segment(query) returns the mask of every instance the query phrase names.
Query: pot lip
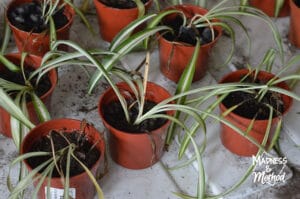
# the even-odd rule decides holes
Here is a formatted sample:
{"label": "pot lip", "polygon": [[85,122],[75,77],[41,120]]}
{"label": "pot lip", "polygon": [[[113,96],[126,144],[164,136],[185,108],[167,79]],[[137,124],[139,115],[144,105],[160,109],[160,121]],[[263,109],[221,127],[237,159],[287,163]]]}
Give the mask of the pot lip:
{"label": "pot lip", "polygon": [[299,9],[300,11],[300,8],[295,4],[294,0],[288,0],[290,1],[289,4],[291,8],[293,7],[295,9]]}
{"label": "pot lip", "polygon": [[[94,0],[95,4],[98,4],[107,9],[110,9],[116,11],[121,11],[119,12],[126,11],[133,11],[138,10],[137,7],[131,8],[127,8],[123,9],[114,7],[108,6],[102,2],[100,1],[102,0]],[[153,0],[149,0],[144,4],[145,6],[146,8],[149,4],[150,6]]]}
{"label": "pot lip", "polygon": [[[98,104],[98,113],[103,123],[107,125],[109,131],[114,134],[125,135],[129,136],[130,137],[138,137],[147,135],[148,133],[145,132],[133,133],[128,132],[120,130],[116,128],[111,125],[105,120],[104,115],[102,110],[102,106],[101,106],[105,97],[112,89],[110,86],[109,88],[105,90],[105,91],[100,97]],[[148,81],[146,85],[150,85],[158,87],[168,93],[169,97],[171,97],[171,94],[163,87],[153,82]],[[155,133],[160,129],[167,127],[170,123],[172,121],[168,120],[166,120],[168,121],[158,128],[151,131],[153,133]],[[124,82],[120,82],[116,84],[117,86],[127,84]],[[167,114],[169,115],[173,115],[175,111],[171,111]],[[109,130],[112,129],[113,131]]]}
{"label": "pot lip", "polygon": [[[11,28],[20,32],[27,33],[28,33],[34,36],[38,36],[42,34],[44,33],[33,33],[22,30],[17,27],[11,23],[8,17],[8,13],[14,6],[12,5],[16,2],[21,1],[19,0],[12,0],[7,7],[7,8],[5,12],[5,18]],[[68,23],[67,23],[62,27],[56,30],[56,32],[60,32],[67,28],[68,27],[72,24],[74,19],[75,13],[74,9],[70,6],[69,5],[65,5],[66,8],[64,12],[67,10],[68,13],[71,13],[70,18],[68,18]]]}
{"label": "pot lip", "polygon": [[[232,74],[238,73],[245,74],[251,70],[248,69],[240,69],[229,73],[222,78],[218,83],[221,84],[221,83],[225,83],[224,81],[229,78]],[[232,112],[231,111],[228,115],[229,117],[229,115],[235,118],[237,118],[243,120],[251,121],[253,120],[245,117],[244,117]],[[289,99],[289,104],[286,104],[289,106],[287,106],[282,114],[283,115],[284,115],[288,112],[291,107],[293,102],[293,98],[287,96],[290,100]],[[228,109],[221,101],[219,104],[219,106],[221,111],[224,111]],[[260,70],[259,73],[261,74],[265,74],[272,75],[273,77],[276,76],[272,73],[262,70]],[[289,86],[285,83],[287,82],[280,82],[286,86],[287,87],[282,89],[285,89],[290,90]],[[265,120],[255,120],[255,122],[263,122],[267,120],[267,119]],[[274,120],[278,119],[278,117],[273,117],[272,120]]]}
{"label": "pot lip", "polygon": [[[55,69],[51,69],[53,70],[50,70],[48,75],[51,83],[51,86],[49,90],[41,96],[39,97],[42,101],[44,99],[51,94],[54,90],[57,84],[58,77],[57,73]],[[15,53],[10,53],[5,55],[5,57],[10,58],[22,59],[21,58],[21,53],[19,52]],[[38,62],[42,62],[42,57],[33,54],[29,54],[26,56],[29,56],[33,58],[34,59],[38,60]],[[51,81],[51,76],[55,77],[54,78],[54,81]],[[32,104],[32,101],[28,102],[26,103],[28,104]]]}
{"label": "pot lip", "polygon": [[[28,133],[24,138],[21,145],[21,149],[20,153],[21,155],[24,154],[24,147],[25,143],[29,136],[32,131],[37,129],[41,127],[39,126],[47,125],[50,123],[52,123],[58,121],[64,121],[81,122],[81,121],[77,119],[67,118],[55,118],[57,119],[52,119],[43,123],[41,123],[36,126],[32,129]],[[104,144],[103,151],[100,151],[100,155],[96,162],[89,168],[90,171],[96,168],[99,163],[103,159],[104,159],[105,150],[105,146]],[[85,170],[84,172],[78,174],[70,177],[70,179],[74,179],[81,178],[81,176],[86,175],[86,174]],[[26,162],[28,161],[23,161],[27,167],[28,168],[31,170],[34,169]],[[52,177],[51,180],[59,180],[62,178],[60,177]],[[89,127],[93,128],[100,134],[98,130],[93,126],[92,125]],[[104,138],[102,138],[104,142],[105,144]],[[75,128],[74,128],[75,130],[77,129]],[[38,173],[37,173],[38,175],[40,174]],[[101,136],[100,137],[101,139]]]}
{"label": "pot lip", "polygon": [[[205,8],[198,6],[197,6],[190,4],[179,4],[181,5],[176,5],[170,6],[162,10],[163,11],[169,10],[172,9],[185,8],[189,9],[190,8],[196,8],[201,10],[206,13],[209,11]],[[164,42],[178,47],[195,48],[195,45],[189,45],[182,42],[178,42],[170,41],[166,39],[159,33],[158,32],[159,38],[159,40],[164,41]],[[214,40],[201,46],[200,48],[204,48],[208,46],[212,45],[221,37],[222,33],[222,28],[217,26],[213,26],[213,29],[218,32],[218,34],[214,39]],[[218,20],[217,18],[216,20]]]}

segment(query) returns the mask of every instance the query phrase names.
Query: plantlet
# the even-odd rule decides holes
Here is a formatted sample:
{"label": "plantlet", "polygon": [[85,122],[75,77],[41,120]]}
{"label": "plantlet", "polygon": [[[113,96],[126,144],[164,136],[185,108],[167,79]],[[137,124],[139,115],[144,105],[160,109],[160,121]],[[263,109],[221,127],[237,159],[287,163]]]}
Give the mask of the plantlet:
{"label": "plantlet", "polygon": [[[75,197],[94,198],[94,190],[89,186],[94,186],[98,194],[99,199],[104,198],[102,191],[97,182],[101,174],[97,173],[99,165],[104,160],[105,152],[104,139],[94,127],[89,124],[84,120],[80,121],[68,119],[61,119],[59,120],[54,120],[44,123],[44,127],[32,129],[25,139],[21,150],[22,154],[11,163],[10,170],[17,164],[21,164],[25,163],[29,171],[23,176],[15,187],[11,184],[10,171],[8,178],[8,185],[11,192],[9,198],[20,198],[25,194],[28,187],[33,182],[35,186],[32,195],[33,198],[42,197],[49,197],[53,196],[53,189],[57,189],[63,185],[63,194],[55,193],[64,198]],[[78,179],[84,180],[85,183],[78,186],[78,182],[73,183]],[[80,129],[76,129],[78,125],[80,125]]]}

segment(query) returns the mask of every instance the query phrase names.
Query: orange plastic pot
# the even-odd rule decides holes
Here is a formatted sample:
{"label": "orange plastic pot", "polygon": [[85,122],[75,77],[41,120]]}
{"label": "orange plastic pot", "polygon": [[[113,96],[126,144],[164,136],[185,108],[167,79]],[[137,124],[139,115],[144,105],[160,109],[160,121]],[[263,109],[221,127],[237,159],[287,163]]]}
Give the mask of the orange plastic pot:
{"label": "orange plastic pot", "polygon": [[299,21],[300,17],[300,8],[295,4],[294,0],[290,0],[290,10],[291,8],[290,19],[289,36],[289,41],[294,45],[299,48],[300,48],[300,25]]}
{"label": "orange plastic pot", "polygon": [[[50,109],[51,101],[51,97],[57,83],[57,74],[56,70],[52,70],[48,73],[51,84],[51,88],[44,94],[39,98],[44,102],[48,109]],[[11,132],[10,119],[10,114],[5,110],[1,107],[0,108],[0,133],[8,137],[12,136]],[[37,68],[41,65],[42,58],[34,55],[28,55],[25,60],[25,67],[30,67]],[[38,116],[37,116],[32,102],[27,102],[27,107],[30,119],[34,124],[38,124],[39,122]],[[20,65],[21,55],[21,53],[17,53],[15,54],[9,54],[5,56],[8,60],[12,61],[15,65]],[[0,65],[0,72],[3,71],[4,67],[3,65]]]}
{"label": "orange plastic pot", "polygon": [[[131,133],[122,131],[115,128],[108,123],[105,119],[103,111],[103,107],[108,106],[111,102],[119,100],[111,87],[100,97],[99,103],[98,110],[105,127],[107,128],[110,133],[109,136],[109,144],[111,156],[114,161],[118,164],[126,168],[133,169],[143,169],[149,167],[154,164],[160,159],[163,154],[164,143],[166,136],[166,131],[171,121],[167,121],[164,125],[157,129],[147,133],[142,132],[140,133]],[[156,84],[148,82],[147,86],[146,99],[156,103],[158,103],[170,97],[171,96],[168,91]],[[127,92],[132,92],[128,85],[125,83],[119,83],[117,85],[121,92],[125,94]],[[174,111],[168,111],[167,114],[172,115]]]}
{"label": "orange plastic pot", "polygon": [[[257,8],[261,10],[266,14],[271,17],[275,17],[275,14],[276,0],[250,0],[250,5]],[[278,17],[284,17],[289,15],[290,13],[289,3],[288,0],[285,0],[284,4],[279,13]]]}
{"label": "orange plastic pot", "polygon": [[[8,14],[13,8],[17,6],[26,3],[34,1],[32,0],[13,0],[8,6],[8,8],[6,12],[6,19],[12,31],[14,38],[15,41],[19,51],[22,52],[24,51],[33,54],[40,56],[42,56],[47,52],[49,51],[50,47],[50,37],[48,32],[44,33],[33,33],[24,31],[18,28],[11,23],[8,18]],[[74,10],[68,5],[66,5],[65,8],[64,13],[68,20],[67,24],[56,31],[57,39],[60,40],[68,40],[69,38],[69,34],[71,26],[72,25],[75,14]],[[66,47],[63,47],[63,50],[66,50]]]}
{"label": "orange plastic pot", "polygon": [[[187,44],[169,41],[162,36],[160,36],[159,41],[159,50],[160,68],[162,73],[169,79],[175,82],[178,82],[185,68],[188,64],[194,52],[195,47]],[[217,35],[213,41],[209,43],[202,45],[199,52],[197,61],[196,66],[195,75],[194,73],[193,81],[200,80],[205,74],[210,53],[211,50],[217,41],[220,37],[222,33],[221,27],[215,25],[214,29],[217,33]],[[187,18],[192,18],[196,14],[203,15],[208,12],[206,9],[197,6],[191,5],[178,5],[171,7],[167,8],[166,10],[175,9],[179,10],[183,12]],[[176,15],[170,15],[165,18],[166,21],[170,21],[176,17]]]}
{"label": "orange plastic pot", "polygon": [[[221,140],[224,146],[230,151],[235,154],[242,156],[250,156],[254,155],[258,152],[259,148],[249,140],[239,134],[234,130],[225,124],[221,123]],[[256,120],[254,123],[253,128],[249,131],[248,135],[253,138],[259,143],[261,144],[264,138],[268,124],[268,120]],[[231,112],[223,118],[244,132],[247,130],[251,122],[251,119],[245,118],[234,113]],[[225,76],[219,83],[239,82],[241,78],[245,75],[249,73],[249,69],[243,69],[231,73]],[[283,115],[287,112],[291,106],[292,102],[292,98],[288,96],[280,94],[284,103],[284,110]],[[265,82],[273,78],[275,76],[272,74],[261,70],[258,74],[257,78],[262,81]],[[288,86],[285,82],[281,82],[275,86],[277,86],[284,89],[289,90]],[[220,109],[221,113],[225,113],[228,109],[220,102]],[[279,119],[276,117],[272,119],[272,127],[276,126]],[[272,129],[268,138],[269,142],[272,137]]]}
{"label": "orange plastic pot", "polygon": [[[94,5],[95,5],[98,18],[98,22],[102,39],[106,41],[111,42],[116,35],[124,28],[130,23],[138,18],[138,10],[135,6],[135,8],[127,9],[122,9],[111,7],[108,6],[102,3],[101,0],[94,0]],[[153,0],[149,0],[145,5],[146,12],[150,7],[151,5]]]}
{"label": "orange plastic pot", "polygon": [[[28,133],[24,139],[22,143],[21,150],[21,154],[28,153],[34,143],[39,140],[43,136],[48,134],[52,130],[63,130],[66,132],[71,132],[75,130],[80,130],[81,121],[72,119],[55,119],[41,124],[37,126]],[[93,199],[95,194],[95,188],[87,173],[83,171],[83,173],[70,177],[70,190],[72,197],[74,193],[76,199]],[[96,177],[98,173],[100,165],[104,163],[105,145],[105,140],[97,130],[91,125],[87,125],[85,129],[85,133],[91,143],[96,145],[95,147],[99,150],[100,154],[99,158],[91,168],[89,168],[92,174]],[[63,187],[62,181],[60,177],[55,177],[50,180],[51,193],[62,193]],[[46,178],[43,183],[38,193],[38,199],[46,199],[45,193],[47,188],[48,183],[48,179]],[[29,171],[33,170],[26,160],[24,161]],[[38,182],[34,182],[35,187]]]}

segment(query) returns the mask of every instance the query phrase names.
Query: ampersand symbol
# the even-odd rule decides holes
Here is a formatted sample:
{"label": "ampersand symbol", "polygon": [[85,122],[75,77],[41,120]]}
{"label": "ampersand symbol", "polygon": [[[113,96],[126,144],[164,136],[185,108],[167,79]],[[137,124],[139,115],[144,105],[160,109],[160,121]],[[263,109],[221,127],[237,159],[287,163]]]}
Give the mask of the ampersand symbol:
{"label": "ampersand symbol", "polygon": [[269,165],[266,165],[265,171],[268,173],[272,171],[272,167],[271,169]]}

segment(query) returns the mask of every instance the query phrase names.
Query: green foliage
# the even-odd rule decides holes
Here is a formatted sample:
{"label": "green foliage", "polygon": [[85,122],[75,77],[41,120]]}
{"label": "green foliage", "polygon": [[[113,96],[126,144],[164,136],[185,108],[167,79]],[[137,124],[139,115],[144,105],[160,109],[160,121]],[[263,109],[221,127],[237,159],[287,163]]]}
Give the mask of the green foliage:
{"label": "green foliage", "polygon": [[[70,170],[71,158],[81,166],[87,174],[90,179],[95,187],[98,194],[98,199],[104,199],[104,195],[97,181],[94,176],[88,168],[79,160],[75,154],[75,151],[80,145],[81,140],[78,139],[78,143],[71,143],[68,141],[69,145],[61,149],[56,151],[54,148],[54,142],[50,131],[48,137],[51,142],[51,148],[52,152],[29,152],[19,156],[11,162],[8,178],[8,184],[10,188],[11,193],[10,194],[9,199],[17,199],[21,197],[29,186],[31,186],[31,182],[34,181],[37,183],[32,195],[32,198],[37,198],[38,191],[40,190],[43,183],[46,179],[51,179],[53,171],[56,170],[62,178],[62,182],[64,186],[64,194],[63,199],[69,199],[70,174]],[[50,156],[49,159],[30,171],[27,175],[23,176],[15,187],[12,184],[10,175],[13,167],[18,164],[23,164],[23,162],[29,158],[43,157],[44,156]],[[66,171],[64,172],[61,167],[61,162],[66,160]],[[51,194],[48,188],[47,195]],[[67,138],[62,134],[59,135],[63,136],[67,141]],[[80,135],[80,139],[85,137]],[[84,129],[82,134],[85,135]]]}

